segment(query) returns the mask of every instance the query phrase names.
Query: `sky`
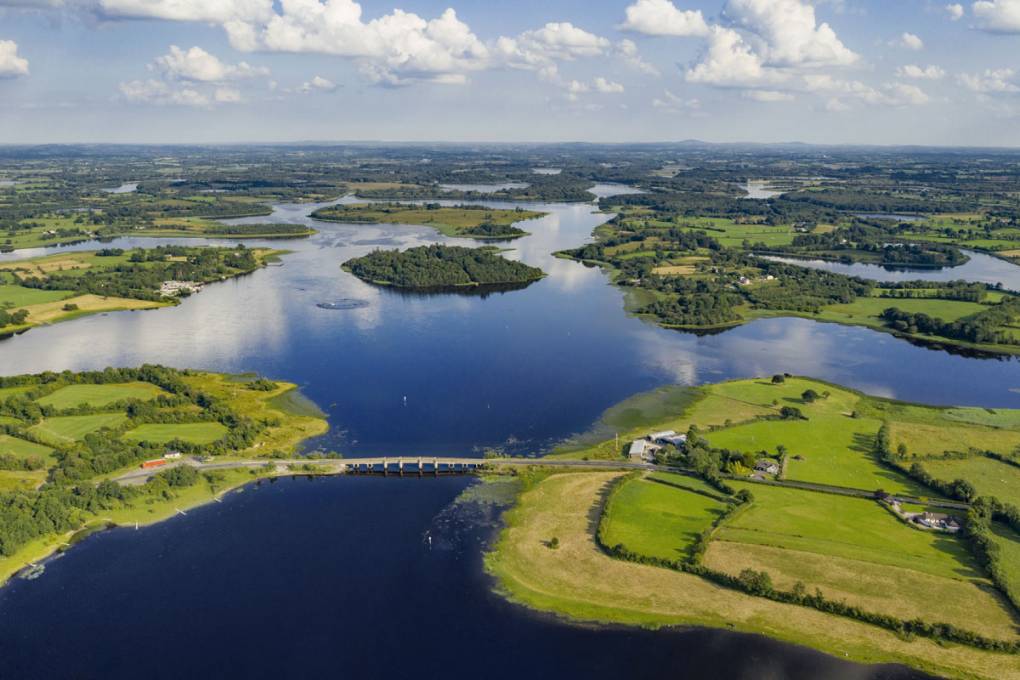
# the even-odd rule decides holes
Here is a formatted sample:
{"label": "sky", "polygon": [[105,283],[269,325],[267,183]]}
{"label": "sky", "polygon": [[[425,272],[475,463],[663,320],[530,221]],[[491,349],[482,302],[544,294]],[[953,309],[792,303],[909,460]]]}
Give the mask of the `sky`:
{"label": "sky", "polygon": [[695,139],[716,142],[986,146],[1020,146],[1020,0],[980,0],[956,4],[923,0],[362,0],[0,0],[0,143],[215,143],[311,141],[594,142],[663,142]]}

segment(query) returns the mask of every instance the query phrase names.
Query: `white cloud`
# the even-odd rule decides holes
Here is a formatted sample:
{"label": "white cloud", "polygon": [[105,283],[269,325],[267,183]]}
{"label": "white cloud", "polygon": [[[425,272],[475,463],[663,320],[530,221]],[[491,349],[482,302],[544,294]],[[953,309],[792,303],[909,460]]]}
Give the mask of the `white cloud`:
{"label": "white cloud", "polygon": [[681,37],[708,36],[709,28],[700,10],[680,10],[669,0],[639,0],[625,9],[626,18],[619,28],[625,30],[652,36],[670,36]]}
{"label": "white cloud", "polygon": [[235,88],[225,87],[218,87],[214,92],[214,100],[218,103],[239,103],[244,100],[240,91]]}
{"label": "white cloud", "polygon": [[821,74],[808,74],[803,77],[804,84],[809,92],[829,97],[829,101],[835,108],[827,105],[827,110],[838,110],[838,106],[845,106],[848,98],[865,104],[898,107],[922,105],[929,102],[930,98],[922,89],[915,85],[895,82],[883,84],[879,89],[857,80],[844,80]]}
{"label": "white cloud", "polygon": [[226,64],[213,55],[196,46],[186,51],[175,45],[170,45],[169,53],[157,58],[153,65],[168,78],[201,82],[223,82],[229,80],[267,76],[269,73],[268,69],[252,67],[244,61],[234,65]]}
{"label": "white cloud", "polygon": [[910,64],[897,68],[897,76],[904,78],[926,80],[941,80],[945,75],[945,71],[941,68],[935,65],[929,65],[925,67]]}
{"label": "white cloud", "polygon": [[858,55],[845,46],[828,23],[817,24],[813,6],[801,0],[729,0],[724,9],[724,16],[736,26],[753,34],[765,42],[761,53],[766,64],[774,66],[842,66],[853,64],[859,59]]}
{"label": "white cloud", "polygon": [[29,71],[29,64],[28,60],[18,55],[18,47],[17,43],[11,40],[0,40],[0,78],[13,78],[28,75]]}
{"label": "white cloud", "polygon": [[643,60],[639,53],[637,45],[632,40],[626,39],[622,39],[616,46],[615,50],[622,60],[631,67],[646,74],[658,76],[660,72],[655,66]]}
{"label": "white cloud", "polygon": [[1002,68],[1000,69],[988,69],[979,74],[962,74],[957,78],[960,84],[971,91],[984,94],[1005,93],[1013,93],[1020,92],[1020,87],[1014,81],[1017,72],[1010,68]]}
{"label": "white cloud", "polygon": [[701,107],[701,102],[697,99],[685,99],[668,90],[664,90],[661,98],[655,98],[652,103],[653,107],[659,109],[675,113],[698,111]]}
{"label": "white cloud", "polygon": [[746,90],[741,94],[746,98],[761,102],[769,103],[784,102],[795,100],[795,95],[787,92],[772,90]]}
{"label": "white cloud", "polygon": [[972,11],[980,28],[990,32],[1005,33],[1020,33],[1020,0],[981,0],[972,4]]}
{"label": "white cloud", "polygon": [[102,13],[111,18],[149,18],[178,21],[214,23],[224,25],[234,22],[246,23],[268,21],[273,13],[273,0],[99,0],[99,7]]}
{"label": "white cloud", "polygon": [[210,100],[208,96],[193,88],[186,86],[178,88],[160,80],[148,79],[120,83],[119,88],[121,94],[128,102],[158,105],[170,105],[206,108],[210,106]]}
{"label": "white cloud", "polygon": [[314,91],[332,92],[336,90],[338,86],[336,84],[329,80],[320,76],[316,75],[310,81],[304,82],[298,90],[303,93],[310,93]]}
{"label": "white cloud", "polygon": [[624,86],[617,82],[610,81],[603,77],[597,77],[594,81],[594,89],[598,92],[606,94],[618,94],[624,92]]}
{"label": "white cloud", "polygon": [[543,28],[526,31],[515,38],[500,37],[496,42],[495,49],[497,59],[513,67],[520,68],[537,69],[548,66],[556,61],[569,61],[583,57],[593,57],[602,55],[612,46],[609,40],[579,28],[568,22],[559,23],[547,23]]}
{"label": "white cloud", "polygon": [[744,87],[762,83],[777,82],[785,79],[785,75],[774,70],[765,68],[761,57],[754,52],[737,31],[719,26],[712,26],[707,51],[698,63],[686,71],[686,78],[688,82],[727,87]]}
{"label": "white cloud", "polygon": [[957,21],[963,17],[965,11],[963,5],[958,3],[945,5],[945,10],[949,16],[950,20]]}
{"label": "white cloud", "polygon": [[922,39],[915,34],[908,32],[901,33],[901,35],[896,44],[901,47],[911,50],[918,51],[924,49],[924,43]]}
{"label": "white cloud", "polygon": [[847,111],[852,108],[838,98],[833,97],[828,99],[825,105],[825,109],[830,112],[838,113]]}

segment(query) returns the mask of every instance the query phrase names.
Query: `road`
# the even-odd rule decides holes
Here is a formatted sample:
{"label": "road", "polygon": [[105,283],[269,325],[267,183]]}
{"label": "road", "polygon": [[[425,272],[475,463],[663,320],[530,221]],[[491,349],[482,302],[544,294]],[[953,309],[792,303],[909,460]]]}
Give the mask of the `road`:
{"label": "road", "polygon": [[[332,459],[259,459],[219,462],[203,462],[192,459],[185,459],[157,468],[135,470],[115,478],[117,482],[130,485],[142,484],[158,472],[184,464],[202,471],[230,469],[259,468],[272,465],[281,473],[291,472],[297,473],[308,464],[323,469],[322,474],[339,474],[360,468],[366,469],[386,465],[388,470],[399,470],[402,465],[417,473],[420,466],[445,466],[448,471],[471,471],[484,466],[539,467],[630,470],[658,471],[697,477],[696,473],[684,469],[641,462],[596,460],[568,460],[537,458],[465,458],[424,456],[420,457],[375,457]],[[760,480],[740,477],[732,478],[757,484],[777,486],[838,495],[874,499],[876,491],[789,480]],[[962,502],[894,494],[894,498],[904,502],[965,511],[969,506]],[[432,473],[436,467],[428,467]]]}

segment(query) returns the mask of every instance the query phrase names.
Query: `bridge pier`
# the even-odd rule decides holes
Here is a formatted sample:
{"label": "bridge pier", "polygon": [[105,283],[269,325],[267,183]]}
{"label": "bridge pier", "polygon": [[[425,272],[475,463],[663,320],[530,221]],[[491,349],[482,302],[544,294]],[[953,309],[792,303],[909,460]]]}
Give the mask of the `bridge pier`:
{"label": "bridge pier", "polygon": [[382,467],[383,475],[384,477],[388,475],[388,460],[387,458],[383,458]]}
{"label": "bridge pier", "polygon": [[398,473],[401,478],[404,474],[404,462],[403,458],[398,458]]}
{"label": "bridge pier", "polygon": [[420,476],[422,476],[424,472],[424,464],[423,460],[420,456],[417,460],[417,464],[418,474]]}
{"label": "bridge pier", "polygon": [[439,476],[440,472],[438,458],[433,459],[434,474],[437,478]]}

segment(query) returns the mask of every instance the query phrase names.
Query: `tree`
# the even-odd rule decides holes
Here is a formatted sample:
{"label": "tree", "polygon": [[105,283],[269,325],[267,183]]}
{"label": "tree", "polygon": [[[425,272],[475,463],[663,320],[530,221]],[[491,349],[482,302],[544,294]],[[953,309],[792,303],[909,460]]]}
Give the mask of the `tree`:
{"label": "tree", "polygon": [[784,375],[780,374],[773,375],[771,380],[772,384],[781,384],[785,383],[785,379]]}
{"label": "tree", "polygon": [[781,417],[785,419],[802,419],[806,420],[801,411],[797,407],[783,406],[780,411]]}
{"label": "tree", "polygon": [[821,397],[816,391],[812,389],[808,389],[803,392],[801,396],[803,401],[806,403],[813,403]]}

